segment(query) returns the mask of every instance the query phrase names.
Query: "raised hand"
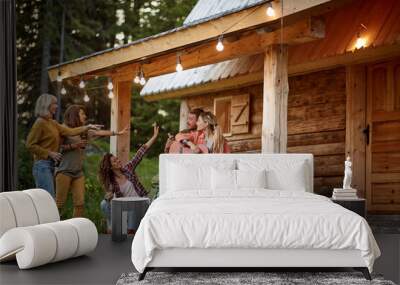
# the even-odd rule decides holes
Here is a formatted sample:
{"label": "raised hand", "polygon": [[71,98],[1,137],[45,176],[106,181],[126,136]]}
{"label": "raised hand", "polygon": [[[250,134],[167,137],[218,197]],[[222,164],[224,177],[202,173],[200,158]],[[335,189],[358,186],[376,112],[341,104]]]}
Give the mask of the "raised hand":
{"label": "raised hand", "polygon": [[156,138],[158,136],[159,132],[159,127],[156,123],[155,121],[153,124],[153,138]]}

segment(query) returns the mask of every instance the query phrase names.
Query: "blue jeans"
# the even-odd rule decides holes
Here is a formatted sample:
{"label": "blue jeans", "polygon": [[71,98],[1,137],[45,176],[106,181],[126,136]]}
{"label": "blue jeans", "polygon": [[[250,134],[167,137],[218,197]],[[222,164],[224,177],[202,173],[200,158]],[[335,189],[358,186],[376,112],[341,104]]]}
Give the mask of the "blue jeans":
{"label": "blue jeans", "polygon": [[50,160],[37,160],[39,161],[35,161],[32,170],[33,175],[35,182],[36,187],[39,188],[43,189],[50,193],[53,198],[55,198],[54,181],[54,162]]}
{"label": "blue jeans", "polygon": [[[101,209],[103,213],[107,220],[107,229],[110,230],[111,230],[111,202],[106,200],[102,200],[100,204]],[[127,220],[128,227],[126,227],[130,230],[135,229],[135,212],[133,211],[128,211],[127,216]]]}

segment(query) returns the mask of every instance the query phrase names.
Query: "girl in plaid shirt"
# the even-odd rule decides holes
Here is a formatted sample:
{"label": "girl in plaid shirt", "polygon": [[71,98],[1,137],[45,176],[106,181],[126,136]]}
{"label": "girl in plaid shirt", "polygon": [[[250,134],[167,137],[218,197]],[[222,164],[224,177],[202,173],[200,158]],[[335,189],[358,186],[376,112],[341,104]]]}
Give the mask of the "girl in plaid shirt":
{"label": "girl in plaid shirt", "polygon": [[[99,172],[99,178],[105,190],[105,197],[100,206],[107,219],[107,225],[108,231],[110,231],[111,219],[111,200],[115,197],[131,197],[138,196],[142,197],[148,194],[140,182],[135,170],[138,165],[151,146],[156,141],[159,131],[159,127],[154,124],[153,135],[145,144],[140,147],[133,158],[127,163],[124,166],[119,159],[119,158],[109,153],[105,154],[101,160]],[[132,230],[132,225],[135,220],[133,216],[134,212],[132,212],[128,217],[128,229]]]}

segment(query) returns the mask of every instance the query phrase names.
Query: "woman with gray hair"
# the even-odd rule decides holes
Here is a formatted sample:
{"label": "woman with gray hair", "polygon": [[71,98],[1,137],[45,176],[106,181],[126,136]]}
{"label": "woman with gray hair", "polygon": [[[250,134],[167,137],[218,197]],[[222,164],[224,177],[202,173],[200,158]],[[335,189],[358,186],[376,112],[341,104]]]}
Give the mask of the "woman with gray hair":
{"label": "woman with gray hair", "polygon": [[60,144],[60,136],[71,136],[78,135],[85,132],[90,129],[98,129],[102,126],[96,125],[90,125],[74,128],[69,128],[52,119],[57,109],[57,99],[55,96],[48,94],[43,94],[36,100],[35,115],[37,118],[28,135],[26,143],[26,146],[33,155],[34,159],[33,169],[32,170],[35,182],[37,188],[41,188],[49,192],[55,198],[54,183],[54,162],[58,162],[62,159],[62,155],[58,152]]}

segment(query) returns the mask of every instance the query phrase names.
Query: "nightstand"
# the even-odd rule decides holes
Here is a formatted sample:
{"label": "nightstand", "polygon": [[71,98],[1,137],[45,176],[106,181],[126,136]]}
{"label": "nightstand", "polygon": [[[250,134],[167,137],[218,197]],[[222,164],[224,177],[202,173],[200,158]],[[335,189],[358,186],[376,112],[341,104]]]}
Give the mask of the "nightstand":
{"label": "nightstand", "polygon": [[364,198],[348,199],[334,199],[330,198],[333,202],[338,204],[345,208],[350,210],[356,213],[365,218],[366,212],[366,201]]}

